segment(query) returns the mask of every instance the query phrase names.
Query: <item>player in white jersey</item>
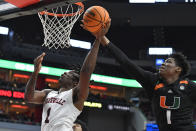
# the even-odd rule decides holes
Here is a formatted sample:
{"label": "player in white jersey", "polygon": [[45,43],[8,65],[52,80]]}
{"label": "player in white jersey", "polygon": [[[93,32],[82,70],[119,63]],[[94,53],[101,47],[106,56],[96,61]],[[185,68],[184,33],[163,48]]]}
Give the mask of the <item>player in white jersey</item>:
{"label": "player in white jersey", "polygon": [[73,131],[73,123],[81,112],[83,108],[84,104],[84,101],[87,99],[89,90],[88,91],[91,74],[93,73],[96,63],[97,56],[101,39],[108,31],[108,30],[110,26],[110,20],[105,27],[103,26],[101,30],[98,32],[93,34],[96,38],[94,43],[91,49],[87,55],[83,63],[82,67],[80,71],[80,75],[78,74],[74,71],[64,72],[59,79],[59,90],[55,91],[47,89],[41,91],[35,90],[36,83],[38,74],[39,74],[42,64],[43,59],[45,55],[45,53],[43,53],[34,60],[34,71],[31,76],[26,86],[25,95],[25,100],[29,103],[39,104],[43,104],[42,122],[41,131]]}

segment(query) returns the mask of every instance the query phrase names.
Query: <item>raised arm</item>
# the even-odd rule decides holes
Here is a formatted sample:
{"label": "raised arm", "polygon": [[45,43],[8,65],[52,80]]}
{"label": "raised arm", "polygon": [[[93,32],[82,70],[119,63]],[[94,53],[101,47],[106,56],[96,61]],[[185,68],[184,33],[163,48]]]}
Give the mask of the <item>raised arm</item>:
{"label": "raised arm", "polygon": [[[93,34],[96,38],[91,49],[87,55],[83,63],[82,67],[80,71],[80,78],[78,86],[79,89],[78,94],[78,101],[73,104],[80,110],[82,110],[84,105],[84,101],[87,99],[89,91],[89,86],[91,75],[93,72],[95,68],[97,57],[98,52],[100,44],[101,38],[106,34],[108,30],[110,25],[109,26],[109,22],[105,28],[103,26],[102,29],[98,32]],[[84,29],[86,28],[84,27],[83,27]]]}
{"label": "raised arm", "polygon": [[153,74],[152,72],[146,71],[137,65],[127,57],[127,55],[120,49],[112,43],[110,41],[105,35],[102,39],[101,44],[106,47],[109,51],[115,58],[119,63],[120,64],[124,67],[124,71],[125,69],[127,73],[131,75],[130,76],[134,77],[137,81],[141,83],[145,80],[149,78],[149,80],[150,80]]}
{"label": "raised arm", "polygon": [[39,91],[35,90],[37,78],[38,77],[38,73],[40,72],[42,64],[43,59],[45,55],[45,53],[42,53],[41,55],[37,57],[34,61],[34,71],[31,76],[28,82],[27,83],[25,90],[25,100],[27,103],[42,104],[43,104],[44,99],[46,95],[49,90],[45,90]]}

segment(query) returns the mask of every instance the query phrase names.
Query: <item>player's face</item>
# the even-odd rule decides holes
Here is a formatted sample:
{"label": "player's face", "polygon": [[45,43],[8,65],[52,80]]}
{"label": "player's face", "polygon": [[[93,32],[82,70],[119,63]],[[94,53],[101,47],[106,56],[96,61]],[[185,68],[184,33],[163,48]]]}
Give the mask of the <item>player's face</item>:
{"label": "player's face", "polygon": [[73,71],[68,71],[70,72],[65,72],[60,76],[59,80],[59,84],[64,87],[69,87],[73,85]]}
{"label": "player's face", "polygon": [[166,59],[164,63],[163,63],[159,69],[159,72],[162,77],[165,77],[174,75],[180,67],[176,65],[175,60],[174,58],[169,58],[167,59]]}

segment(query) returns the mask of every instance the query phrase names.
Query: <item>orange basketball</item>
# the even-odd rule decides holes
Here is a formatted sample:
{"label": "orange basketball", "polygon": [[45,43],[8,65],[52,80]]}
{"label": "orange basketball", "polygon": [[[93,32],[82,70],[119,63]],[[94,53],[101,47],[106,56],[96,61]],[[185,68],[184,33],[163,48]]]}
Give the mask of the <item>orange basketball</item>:
{"label": "orange basketball", "polygon": [[109,14],[106,9],[100,6],[93,6],[89,8],[85,11],[85,12],[83,16],[83,23],[86,29],[91,32],[95,32],[99,31],[100,28],[101,30],[102,24],[106,25],[104,24],[107,23],[110,17],[109,18]]}

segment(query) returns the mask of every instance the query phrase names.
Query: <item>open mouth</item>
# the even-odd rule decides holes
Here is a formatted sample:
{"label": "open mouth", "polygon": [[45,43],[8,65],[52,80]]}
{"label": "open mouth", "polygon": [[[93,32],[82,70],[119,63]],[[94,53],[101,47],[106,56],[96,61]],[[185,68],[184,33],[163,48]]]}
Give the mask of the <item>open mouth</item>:
{"label": "open mouth", "polygon": [[160,71],[164,71],[166,69],[164,67],[160,67],[159,70]]}
{"label": "open mouth", "polygon": [[163,66],[161,66],[160,69],[165,69],[165,67]]}

